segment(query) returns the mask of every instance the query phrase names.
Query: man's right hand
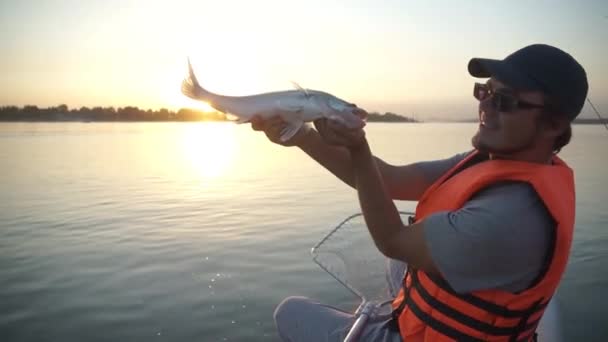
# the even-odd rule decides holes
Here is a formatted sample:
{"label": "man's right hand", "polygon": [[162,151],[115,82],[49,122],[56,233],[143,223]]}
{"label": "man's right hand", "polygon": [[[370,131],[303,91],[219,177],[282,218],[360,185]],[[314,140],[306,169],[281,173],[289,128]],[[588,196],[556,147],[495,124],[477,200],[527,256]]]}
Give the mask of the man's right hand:
{"label": "man's right hand", "polygon": [[360,145],[365,142],[365,132],[362,128],[366,125],[364,121],[368,114],[364,109],[357,108],[354,113],[362,119],[360,127],[352,128],[347,127],[338,121],[324,118],[315,120],[314,123],[316,129],[325,142],[331,145],[352,148]]}
{"label": "man's right hand", "polygon": [[309,124],[305,123],[295,135],[288,140],[284,142],[280,140],[281,132],[288,124],[278,115],[268,119],[264,119],[258,116],[254,116],[251,120],[252,129],[256,131],[263,131],[271,142],[284,146],[301,146],[301,144],[305,142],[306,138],[313,130]]}

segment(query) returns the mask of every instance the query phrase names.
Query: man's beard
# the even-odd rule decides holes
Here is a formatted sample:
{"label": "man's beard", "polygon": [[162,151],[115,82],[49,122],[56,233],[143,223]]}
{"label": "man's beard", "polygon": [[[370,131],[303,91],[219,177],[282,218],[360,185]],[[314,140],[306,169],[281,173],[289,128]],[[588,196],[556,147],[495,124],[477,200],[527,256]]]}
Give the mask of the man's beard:
{"label": "man's beard", "polygon": [[502,148],[498,148],[490,146],[483,142],[480,136],[481,132],[478,131],[471,139],[472,146],[479,151],[486,154],[494,154],[499,155],[516,153],[527,149],[535,144],[535,135],[530,136],[526,141],[518,146],[508,147]]}

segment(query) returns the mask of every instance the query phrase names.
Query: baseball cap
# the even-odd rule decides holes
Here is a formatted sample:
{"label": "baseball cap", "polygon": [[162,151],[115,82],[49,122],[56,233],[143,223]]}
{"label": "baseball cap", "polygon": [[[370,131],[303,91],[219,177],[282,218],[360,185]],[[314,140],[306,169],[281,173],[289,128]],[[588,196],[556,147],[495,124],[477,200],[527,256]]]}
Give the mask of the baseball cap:
{"label": "baseball cap", "polygon": [[468,70],[472,76],[482,78],[493,77],[512,88],[521,91],[540,91],[550,98],[551,107],[567,117],[572,121],[581,111],[587,96],[588,86],[586,73],[583,67],[569,54],[553,46],[542,44],[533,44],[518,50],[501,60],[482,58],[473,58],[469,61]]}

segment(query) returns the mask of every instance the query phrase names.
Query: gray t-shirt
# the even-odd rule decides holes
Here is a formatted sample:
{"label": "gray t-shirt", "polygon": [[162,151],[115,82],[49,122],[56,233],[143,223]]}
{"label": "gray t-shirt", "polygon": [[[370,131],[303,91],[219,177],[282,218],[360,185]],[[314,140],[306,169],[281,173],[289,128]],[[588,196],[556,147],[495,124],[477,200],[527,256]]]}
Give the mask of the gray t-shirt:
{"label": "gray t-shirt", "polygon": [[[543,271],[548,254],[551,250],[555,227],[555,222],[540,198],[530,184],[522,182],[500,182],[484,189],[471,198],[462,208],[451,212],[438,212],[425,218],[425,235],[427,244],[435,264],[445,279],[456,292],[463,293],[487,289],[500,289],[512,292],[522,291],[530,286]],[[429,181],[434,181],[464,158],[468,153],[464,153],[445,160],[417,163]]]}

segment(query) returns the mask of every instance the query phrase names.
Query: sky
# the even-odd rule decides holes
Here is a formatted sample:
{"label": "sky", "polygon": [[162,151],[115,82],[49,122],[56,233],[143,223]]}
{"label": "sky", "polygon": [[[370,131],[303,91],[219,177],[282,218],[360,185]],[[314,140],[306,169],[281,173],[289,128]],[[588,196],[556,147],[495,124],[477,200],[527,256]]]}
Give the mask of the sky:
{"label": "sky", "polygon": [[[535,43],[555,45],[573,55],[586,69],[590,86],[589,97],[603,114],[608,116],[608,1],[539,1],[361,0],[308,0],[304,1],[270,0],[161,1],[149,0],[0,0],[0,105],[34,105],[45,107],[66,104],[70,107],[135,106],[146,109],[197,107],[195,103],[180,94],[180,84],[186,73],[186,59],[190,57],[201,85],[212,91],[228,95],[246,95],[263,92],[292,89],[291,80],[306,88],[327,91],[369,111],[394,112],[424,120],[457,120],[476,117],[477,102],[472,96],[473,79],[467,72],[467,64],[471,57],[503,58],[519,48]],[[589,106],[585,106],[580,117],[595,117]]]}

